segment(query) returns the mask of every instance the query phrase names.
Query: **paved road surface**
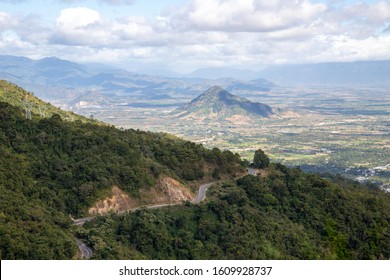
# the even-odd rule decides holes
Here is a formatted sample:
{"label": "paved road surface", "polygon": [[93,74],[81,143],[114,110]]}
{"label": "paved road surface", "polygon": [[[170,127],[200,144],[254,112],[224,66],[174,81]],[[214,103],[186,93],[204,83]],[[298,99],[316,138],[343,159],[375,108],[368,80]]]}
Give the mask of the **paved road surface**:
{"label": "paved road surface", "polygon": [[[210,182],[212,183],[203,184],[200,186],[196,197],[195,198],[192,202],[193,204],[197,204],[204,200],[206,197],[206,193],[209,187],[211,187],[215,182]],[[82,258],[84,258],[89,259],[93,254],[93,250],[86,245],[85,243],[78,239],[76,239],[76,242],[79,248],[82,253]],[[136,208],[126,211],[125,211],[121,213],[128,212],[128,211],[133,212],[139,209],[146,208],[151,209],[164,207],[168,206],[177,205],[181,204],[181,202],[177,203],[167,204],[155,205],[145,206]],[[83,218],[77,219],[72,219],[75,225],[82,226],[86,221],[90,221],[96,218],[96,216],[92,216],[90,217]]]}
{"label": "paved road surface", "polygon": [[[206,190],[216,182],[211,182],[213,183],[202,184],[199,188],[197,195],[193,201],[192,202],[192,203],[197,204],[204,200],[206,197]],[[144,208],[151,209],[159,208],[176,205],[179,205],[183,202],[177,202],[175,203],[168,204],[152,205],[148,205],[131,209],[126,211],[119,212],[119,214],[127,212],[133,212],[140,209]],[[82,226],[85,222],[90,221],[96,218],[96,216],[93,216],[84,218],[76,219],[72,219],[75,225]]]}
{"label": "paved road surface", "polygon": [[82,241],[81,240],[76,238],[76,242],[80,251],[81,251],[81,257],[87,259],[91,258],[93,254],[93,250],[89,247]]}
{"label": "paved road surface", "polygon": [[208,188],[212,186],[215,182],[210,183],[204,184],[199,187],[199,190],[197,195],[193,201],[194,204],[197,204],[204,200],[206,197],[206,193]]}
{"label": "paved road surface", "polygon": [[77,219],[72,219],[75,225],[81,226],[82,225],[87,221],[90,221],[96,218],[96,216],[92,216],[90,217],[83,218]]}
{"label": "paved road surface", "polygon": [[[192,202],[193,204],[197,204],[204,200],[206,197],[206,193],[209,187],[210,187],[217,182],[210,182],[212,183],[208,183],[200,185],[197,195],[193,201]],[[89,259],[93,254],[93,250],[80,240],[76,239],[77,244],[79,248],[82,253],[82,258],[84,258]],[[126,211],[120,212],[121,213],[129,212],[133,212],[139,209],[145,208],[150,209],[159,208],[169,206],[178,205],[182,203],[180,202],[176,203],[156,205],[152,205],[139,207]],[[86,221],[90,221],[96,218],[96,216],[92,216],[90,217],[83,218],[77,219],[72,219],[75,225],[82,226]],[[248,168],[247,173],[251,175],[257,175],[258,170],[257,170],[253,168]]]}
{"label": "paved road surface", "polygon": [[[144,209],[142,208],[151,209],[160,208],[170,206],[179,205],[183,203],[181,202],[177,202],[175,203],[168,204],[152,205],[147,205],[123,211],[117,212],[117,214],[123,214],[127,212],[134,212],[137,210]],[[98,216],[91,216],[89,217],[76,219],[72,219],[75,225],[82,226],[85,222],[90,221],[96,218]]]}

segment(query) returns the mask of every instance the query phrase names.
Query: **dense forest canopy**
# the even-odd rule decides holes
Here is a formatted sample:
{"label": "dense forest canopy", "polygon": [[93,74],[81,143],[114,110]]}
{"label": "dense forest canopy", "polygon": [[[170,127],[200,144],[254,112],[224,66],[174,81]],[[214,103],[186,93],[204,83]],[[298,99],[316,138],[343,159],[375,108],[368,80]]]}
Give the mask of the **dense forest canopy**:
{"label": "dense forest canopy", "polygon": [[[122,131],[113,127],[87,123],[79,121],[71,122],[64,121],[59,115],[53,114],[49,119],[33,114],[32,120],[25,117],[23,110],[3,102],[0,106],[0,187],[1,204],[0,211],[1,258],[9,259],[46,258],[70,258],[75,252],[76,248],[70,234],[71,219],[70,214],[76,217],[86,215],[88,207],[108,193],[113,185],[117,185],[132,196],[138,196],[141,188],[153,186],[160,174],[168,175],[185,183],[206,178],[216,171],[223,176],[233,176],[244,169],[238,155],[217,149],[209,150],[199,145],[167,135],[131,130]],[[57,246],[51,245],[52,242],[62,243]],[[56,253],[53,248],[60,251]]]}
{"label": "dense forest canopy", "polygon": [[339,178],[337,183],[323,179],[316,175],[305,174],[298,169],[290,169],[283,166],[271,164],[266,178],[249,175],[230,183],[226,182],[211,188],[212,197],[209,202],[199,205],[188,204],[157,210],[142,210],[122,216],[113,215],[96,220],[79,229],[78,234],[86,240],[95,251],[95,258],[176,259],[390,259],[390,201],[389,195],[379,190],[370,190],[359,185]]}

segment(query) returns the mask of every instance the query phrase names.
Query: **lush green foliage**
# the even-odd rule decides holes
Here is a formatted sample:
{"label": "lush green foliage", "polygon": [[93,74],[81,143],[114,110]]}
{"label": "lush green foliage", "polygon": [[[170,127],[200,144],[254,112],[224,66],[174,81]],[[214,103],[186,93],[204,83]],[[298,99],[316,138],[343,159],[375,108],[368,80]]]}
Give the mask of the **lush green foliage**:
{"label": "lush green foliage", "polygon": [[390,195],[377,190],[370,190],[345,181],[342,186],[316,176],[303,173],[298,169],[289,169],[281,165],[270,165],[268,178],[264,178],[248,175],[232,183],[225,183],[212,188],[212,198],[210,202],[196,206],[189,204],[157,210],[144,210],[122,216],[103,217],[79,230],[79,234],[86,239],[95,250],[95,258],[197,259],[390,259],[390,227],[389,223],[390,205]]}
{"label": "lush green foliage", "polygon": [[[86,240],[94,248],[94,258],[211,259],[390,259],[390,195],[377,190],[371,190],[338,178],[337,183],[328,181],[279,164],[272,164],[262,173],[265,178],[249,176],[212,188],[210,201],[200,205],[186,205],[156,210],[144,210],[121,216],[102,217],[77,230],[78,236]],[[89,123],[63,121],[60,116],[55,114],[46,119],[33,114],[32,120],[26,119],[22,109],[0,102],[0,259],[69,259],[76,255],[77,249],[73,234],[75,229],[68,215],[80,216],[85,215],[86,209],[108,192],[114,183],[133,196],[138,196],[141,188],[153,185],[160,174],[166,174],[185,183],[194,180],[217,178],[233,178],[243,170],[239,155],[217,149],[208,150],[199,145],[168,135],[130,130],[121,131],[109,126],[101,126]]]}
{"label": "lush green foliage", "polygon": [[270,162],[269,158],[268,157],[264,152],[263,150],[259,149],[255,151],[253,162],[254,167],[259,168],[265,168],[269,166]]}
{"label": "lush green foliage", "polygon": [[213,170],[217,170],[226,176],[232,176],[242,170],[240,158],[230,152],[222,152],[218,149],[208,150],[199,145],[166,135],[130,130],[122,131],[111,127],[79,122],[65,122],[56,113],[49,118],[41,118],[34,114],[32,120],[26,119],[22,110],[0,101],[0,194],[1,198],[0,215],[0,257],[8,259],[51,258],[71,258],[75,252],[75,245],[69,230],[72,223],[68,215],[79,216],[85,215],[89,206],[109,192],[112,186],[116,185],[133,196],[139,195],[139,190],[144,187],[153,186],[159,174],[166,174],[184,182],[210,177]]}

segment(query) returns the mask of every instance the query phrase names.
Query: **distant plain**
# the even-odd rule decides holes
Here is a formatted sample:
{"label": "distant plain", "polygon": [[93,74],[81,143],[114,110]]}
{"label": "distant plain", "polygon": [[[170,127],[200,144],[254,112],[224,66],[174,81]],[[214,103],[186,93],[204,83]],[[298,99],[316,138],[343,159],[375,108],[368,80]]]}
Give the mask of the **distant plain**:
{"label": "distant plain", "polygon": [[228,149],[250,160],[255,150],[261,148],[266,151],[273,161],[293,166],[301,166],[303,170],[325,173],[340,173],[361,181],[372,181],[390,184],[390,118],[390,93],[387,87],[361,87],[339,87],[335,88],[317,87],[309,87],[275,88],[266,92],[238,92],[238,94],[253,101],[265,103],[273,107],[291,111],[299,115],[288,118],[268,118],[239,117],[233,120],[220,121],[216,122],[211,119],[178,119],[168,115],[178,106],[153,106],[153,102],[139,106],[126,106],[119,109],[106,107],[77,111],[85,115],[92,113],[97,118],[120,127],[171,133],[211,148],[216,146],[222,149]]}

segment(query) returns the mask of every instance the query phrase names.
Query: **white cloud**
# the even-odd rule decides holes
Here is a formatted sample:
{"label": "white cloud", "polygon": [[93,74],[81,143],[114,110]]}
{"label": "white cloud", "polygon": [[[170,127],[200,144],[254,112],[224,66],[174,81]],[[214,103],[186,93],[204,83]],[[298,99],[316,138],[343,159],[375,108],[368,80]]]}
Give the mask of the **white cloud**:
{"label": "white cloud", "polygon": [[[278,0],[274,1],[256,0],[192,0],[181,6],[173,6],[155,18],[134,15],[123,18],[107,18],[108,14],[97,9],[107,5],[88,7],[75,7],[62,10],[58,15],[55,22],[47,22],[44,16],[5,13],[0,11],[0,51],[4,53],[17,53],[21,55],[40,54],[44,56],[54,55],[73,60],[115,62],[167,64],[167,66],[184,68],[217,65],[255,67],[263,64],[354,60],[365,59],[390,59],[390,33],[390,4],[386,1],[377,1],[371,4],[363,3],[346,4],[342,1],[336,6],[315,3],[308,0]],[[107,1],[113,4],[131,4],[132,1]]]}
{"label": "white cloud", "polygon": [[57,19],[55,28],[51,37],[51,42],[57,44],[97,47],[122,48],[137,45],[154,44],[157,35],[154,31],[152,24],[142,17],[128,17],[124,19],[114,20],[102,17],[98,11],[83,7],[69,8],[61,11],[60,15]]}
{"label": "white cloud", "polygon": [[110,43],[111,23],[100,16],[99,12],[85,7],[78,7],[76,8],[70,8],[62,10],[56,21],[56,25],[53,33],[50,39],[52,43],[68,45],[83,45],[96,46],[107,45]]}
{"label": "white cloud", "polygon": [[17,22],[13,17],[6,13],[0,11],[0,32],[10,29],[16,26]]}
{"label": "white cloud", "polygon": [[146,41],[152,37],[158,34],[154,34],[154,30],[150,23],[145,18],[141,17],[128,17],[120,21],[113,22],[113,29],[115,34],[118,35],[120,40],[125,41],[137,41],[142,42]]}
{"label": "white cloud", "polygon": [[291,27],[311,19],[318,15],[326,10],[326,6],[322,4],[313,4],[306,0],[286,1],[246,0],[234,1],[236,0],[193,0],[191,3],[174,12],[172,21],[177,29],[184,29],[207,30],[231,32],[265,32],[284,29]]}
{"label": "white cloud", "polygon": [[84,28],[97,23],[101,20],[100,14],[96,11],[88,8],[82,7],[72,8],[62,10],[60,15],[57,20],[57,25],[67,28],[73,29],[77,29]]}
{"label": "white cloud", "polygon": [[380,2],[369,4],[361,2],[352,5],[345,8],[345,13],[348,18],[351,18],[357,21],[363,21],[374,24],[382,23],[383,21],[390,20],[390,4],[386,1],[380,1]]}

